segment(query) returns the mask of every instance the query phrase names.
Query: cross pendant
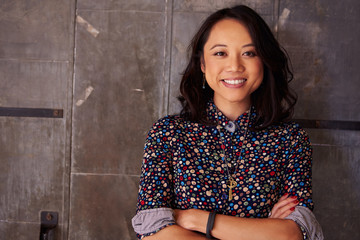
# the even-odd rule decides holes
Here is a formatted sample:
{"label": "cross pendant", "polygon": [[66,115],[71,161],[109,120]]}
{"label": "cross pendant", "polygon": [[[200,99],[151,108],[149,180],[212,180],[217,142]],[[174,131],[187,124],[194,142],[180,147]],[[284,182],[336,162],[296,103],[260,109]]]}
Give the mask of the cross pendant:
{"label": "cross pendant", "polygon": [[228,182],[228,185],[227,185],[229,188],[229,200],[231,201],[233,197],[233,193],[232,190],[237,184],[235,180],[232,179],[234,178],[230,178]]}

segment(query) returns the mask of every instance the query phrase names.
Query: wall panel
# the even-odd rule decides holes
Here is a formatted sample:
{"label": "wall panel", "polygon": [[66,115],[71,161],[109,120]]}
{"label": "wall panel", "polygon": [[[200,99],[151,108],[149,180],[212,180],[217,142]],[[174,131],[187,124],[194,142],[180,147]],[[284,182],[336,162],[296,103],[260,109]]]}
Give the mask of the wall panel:
{"label": "wall panel", "polygon": [[59,223],[55,239],[66,239],[68,223],[69,167],[70,163],[69,152],[69,120],[71,112],[68,106],[72,96],[73,40],[75,6],[73,1],[54,0],[48,1],[36,1],[20,0],[18,1],[0,1],[0,107],[13,108],[54,108],[63,110],[63,118],[10,117],[0,116],[0,233],[0,239],[39,239],[40,233],[40,212],[44,210],[59,212]]}
{"label": "wall panel", "polygon": [[166,31],[168,27],[169,4],[164,1],[140,1],[122,2],[107,1],[96,3],[89,1],[78,1],[75,44],[76,48],[74,82],[72,168],[71,195],[70,202],[71,210],[69,239],[111,239],[119,237],[123,239],[136,239],[131,224],[131,219],[135,212],[139,178],[144,142],[147,133],[154,121],[166,113],[168,83],[167,76],[169,67],[168,63],[169,35]]}

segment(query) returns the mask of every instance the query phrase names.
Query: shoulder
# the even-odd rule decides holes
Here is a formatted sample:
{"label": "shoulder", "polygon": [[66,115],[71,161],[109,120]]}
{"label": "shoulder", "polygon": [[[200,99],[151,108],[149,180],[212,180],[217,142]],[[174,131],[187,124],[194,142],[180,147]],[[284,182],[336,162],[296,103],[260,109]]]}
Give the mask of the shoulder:
{"label": "shoulder", "polygon": [[207,132],[211,131],[214,127],[191,121],[185,119],[179,115],[168,115],[162,118],[161,118],[154,123],[149,133],[149,135],[160,137],[166,137],[179,138],[183,136],[192,135],[199,133],[200,136],[202,132]]}
{"label": "shoulder", "polygon": [[288,135],[289,139],[293,141],[308,142],[310,142],[308,134],[298,123],[294,122],[290,122],[285,124],[284,125],[284,126]]}
{"label": "shoulder", "polygon": [[266,131],[270,134],[275,135],[279,135],[288,139],[299,138],[304,138],[308,139],[308,135],[307,132],[297,123],[292,121],[290,122],[282,123],[273,125],[269,127],[264,131]]}
{"label": "shoulder", "polygon": [[292,122],[281,123],[272,125],[267,128],[263,130],[262,130],[265,136],[266,135],[268,139],[271,139],[277,142],[280,142],[284,144],[290,145],[293,147],[299,144],[304,145],[310,145],[310,140],[308,134],[300,125],[295,122],[291,121]]}
{"label": "shoulder", "polygon": [[166,116],[161,118],[156,121],[153,125],[152,129],[159,129],[168,130],[176,128],[182,125],[184,121],[179,115],[168,115]]}
{"label": "shoulder", "polygon": [[162,137],[169,136],[174,136],[174,132],[179,132],[182,127],[184,124],[184,120],[178,115],[168,115],[166,116],[161,118],[156,121],[152,126],[148,134],[150,136]]}
{"label": "shoulder", "polygon": [[213,126],[209,126],[199,123],[190,121],[185,119],[179,115],[168,115],[162,118],[161,118],[154,123],[152,129],[169,130],[180,130],[185,131],[189,129],[193,130],[196,129],[202,129],[207,128]]}
{"label": "shoulder", "polygon": [[283,123],[271,126],[267,128],[268,132],[267,133],[267,142],[270,142],[272,146],[277,147],[283,151],[284,155],[284,159],[288,159],[292,161],[301,161],[305,160],[306,161],[310,160],[311,162],[312,148],[311,143],[308,135],[306,131],[298,124],[294,122],[286,122],[288,123]]}

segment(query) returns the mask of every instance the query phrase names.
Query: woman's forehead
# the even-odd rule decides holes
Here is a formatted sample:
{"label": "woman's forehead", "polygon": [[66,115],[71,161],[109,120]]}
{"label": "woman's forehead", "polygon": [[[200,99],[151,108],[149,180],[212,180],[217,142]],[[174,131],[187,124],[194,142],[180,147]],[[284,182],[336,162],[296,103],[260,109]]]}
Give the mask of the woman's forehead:
{"label": "woman's forehead", "polygon": [[208,38],[205,44],[206,48],[210,49],[217,45],[231,45],[236,44],[241,46],[246,45],[252,44],[252,39],[248,30],[246,26],[240,22],[234,19],[224,19],[219,21],[213,26],[211,30]]}

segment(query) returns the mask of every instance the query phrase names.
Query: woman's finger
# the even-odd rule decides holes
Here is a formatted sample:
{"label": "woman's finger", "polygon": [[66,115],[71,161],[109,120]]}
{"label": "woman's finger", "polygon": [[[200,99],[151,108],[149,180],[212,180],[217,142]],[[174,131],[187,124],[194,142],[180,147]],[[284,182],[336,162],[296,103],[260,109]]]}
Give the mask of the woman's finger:
{"label": "woman's finger", "polygon": [[279,201],[273,206],[275,207],[276,205],[276,208],[280,208],[287,205],[292,202],[296,200],[298,198],[295,196],[291,196],[289,197],[283,198],[283,197],[279,199]]}
{"label": "woman's finger", "polygon": [[296,203],[290,203],[290,204],[285,206],[282,208],[273,210],[273,214],[270,216],[273,218],[283,218],[287,216],[296,209],[293,208],[298,204]]}
{"label": "woman's finger", "polygon": [[288,216],[293,212],[295,211],[295,207],[297,206],[293,207],[285,211],[280,215],[276,218],[283,219]]}
{"label": "woman's finger", "polygon": [[287,216],[292,212],[294,211],[294,207],[300,202],[294,196],[292,197],[284,197],[284,196],[279,199],[279,200],[274,206],[269,217],[272,218],[283,218]]}

